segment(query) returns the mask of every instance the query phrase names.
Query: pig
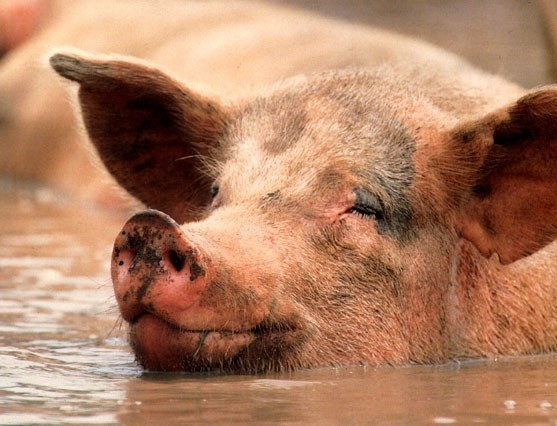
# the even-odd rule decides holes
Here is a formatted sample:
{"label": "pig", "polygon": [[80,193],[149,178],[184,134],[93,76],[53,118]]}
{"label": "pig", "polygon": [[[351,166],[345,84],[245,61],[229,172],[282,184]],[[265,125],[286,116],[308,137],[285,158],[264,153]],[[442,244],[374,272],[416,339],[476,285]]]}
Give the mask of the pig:
{"label": "pig", "polygon": [[78,103],[83,125],[101,161],[117,182],[149,209],[133,214],[116,237],[111,262],[114,293],[123,319],[129,324],[129,340],[139,364],[149,371],[218,371],[251,373],[331,366],[439,363],[457,359],[549,352],[557,349],[557,196],[557,139],[557,86],[548,86],[529,91],[475,69],[447,54],[447,62],[403,61],[306,73],[280,81],[257,93],[230,102],[190,86],[149,62],[122,56],[99,55],[64,48],[49,58],[54,71],[78,86]]}

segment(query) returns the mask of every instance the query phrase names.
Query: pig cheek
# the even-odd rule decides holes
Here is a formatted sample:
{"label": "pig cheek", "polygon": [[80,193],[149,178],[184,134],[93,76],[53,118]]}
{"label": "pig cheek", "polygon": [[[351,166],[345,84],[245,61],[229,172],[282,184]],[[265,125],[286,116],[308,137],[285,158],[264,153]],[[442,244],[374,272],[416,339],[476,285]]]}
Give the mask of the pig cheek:
{"label": "pig cheek", "polygon": [[199,309],[213,313],[213,318],[210,329],[223,329],[231,331],[243,331],[252,329],[263,321],[269,315],[277,280],[264,278],[260,271],[256,271],[249,267],[244,266],[233,270],[230,268],[222,269],[219,278],[215,279],[211,283],[199,297]]}

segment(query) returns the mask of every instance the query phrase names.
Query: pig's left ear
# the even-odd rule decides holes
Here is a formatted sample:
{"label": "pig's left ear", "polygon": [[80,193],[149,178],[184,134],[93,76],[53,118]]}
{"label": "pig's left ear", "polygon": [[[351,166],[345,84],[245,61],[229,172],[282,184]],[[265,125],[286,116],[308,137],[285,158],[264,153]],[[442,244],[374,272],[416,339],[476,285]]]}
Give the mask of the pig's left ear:
{"label": "pig's left ear", "polygon": [[51,66],[61,75],[68,79],[79,83],[79,99],[84,123],[91,140],[108,170],[127,191],[150,207],[164,211],[180,223],[195,218],[201,207],[209,203],[211,181],[203,167],[215,153],[228,119],[227,114],[221,106],[189,91],[163,73],[153,68],[130,61],[111,58],[104,60],[79,54],[56,54],[50,58]]}
{"label": "pig's left ear", "polygon": [[451,143],[466,159],[462,164],[474,165],[469,170],[474,170],[467,178],[470,190],[465,198],[459,227],[462,236],[472,242],[484,256],[489,256],[496,251],[502,264],[510,263],[535,252],[551,242],[557,237],[557,87],[551,87],[526,95],[510,106],[494,112],[479,120],[458,126],[451,133]]}

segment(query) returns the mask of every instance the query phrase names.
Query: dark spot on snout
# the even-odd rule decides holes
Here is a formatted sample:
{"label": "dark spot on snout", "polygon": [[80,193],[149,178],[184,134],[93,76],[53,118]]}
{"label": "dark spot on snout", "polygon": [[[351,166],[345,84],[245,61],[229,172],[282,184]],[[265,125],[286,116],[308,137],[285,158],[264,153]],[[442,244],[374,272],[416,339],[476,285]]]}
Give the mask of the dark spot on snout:
{"label": "dark spot on snout", "polygon": [[146,274],[141,277],[141,284],[137,291],[136,298],[136,299],[139,303],[142,300],[151,284],[153,281],[154,277],[152,273],[148,274]]}
{"label": "dark spot on snout", "polygon": [[127,243],[123,248],[132,251],[135,255],[129,270],[133,270],[139,262],[150,268],[154,267],[158,267],[162,259],[160,251],[154,248],[152,244],[153,235],[145,235],[138,232],[136,233],[129,233]]}
{"label": "dark spot on snout", "polygon": [[[142,300],[151,284],[164,272],[165,264],[162,255],[166,256],[166,266],[182,270],[186,259],[177,251],[172,249],[175,243],[170,234],[167,242],[162,242],[163,236],[171,229],[179,228],[178,224],[169,217],[162,213],[148,210],[137,214],[129,220],[121,232],[114,249],[113,258],[120,266],[124,266],[127,262],[120,258],[124,252],[130,259],[127,273],[134,276],[138,283],[137,289],[134,293],[138,301]],[[132,295],[128,294],[124,297],[128,298]]]}
{"label": "dark spot on snout", "polygon": [[[134,256],[129,268],[129,273],[134,273],[139,274],[139,280],[141,283],[137,291],[136,296],[137,301],[141,301],[151,284],[160,274],[160,266],[162,258],[161,253],[156,249],[150,246],[145,236],[138,233],[129,233],[127,243],[123,248],[132,252]],[[125,264],[121,261],[119,265]]]}
{"label": "dark spot on snout", "polygon": [[190,269],[190,281],[194,281],[195,280],[200,276],[205,276],[206,272],[204,268],[196,261],[198,256],[196,255],[198,254],[193,251],[187,255],[185,259],[188,259],[188,265]]}
{"label": "dark spot on snout", "polygon": [[160,263],[162,259],[160,252],[155,249],[151,247],[147,247],[138,255],[136,255],[136,259],[140,259],[144,264],[154,267],[159,267]]}

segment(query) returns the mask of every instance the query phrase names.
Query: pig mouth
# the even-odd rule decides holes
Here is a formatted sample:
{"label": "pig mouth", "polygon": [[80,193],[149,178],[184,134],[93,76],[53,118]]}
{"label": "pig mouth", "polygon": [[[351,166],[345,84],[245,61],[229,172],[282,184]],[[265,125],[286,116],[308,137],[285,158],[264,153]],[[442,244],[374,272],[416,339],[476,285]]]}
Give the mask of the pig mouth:
{"label": "pig mouth", "polygon": [[281,348],[290,347],[292,343],[301,340],[301,330],[292,326],[283,325],[279,327],[270,325],[266,321],[250,330],[242,331],[218,330],[192,330],[184,329],[150,313],[144,313],[130,324],[130,343],[135,353],[138,363],[148,371],[196,372],[217,370],[224,371],[253,371],[261,369],[258,365],[265,364],[265,369],[275,362]]}

